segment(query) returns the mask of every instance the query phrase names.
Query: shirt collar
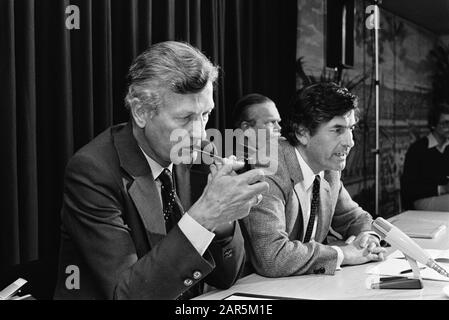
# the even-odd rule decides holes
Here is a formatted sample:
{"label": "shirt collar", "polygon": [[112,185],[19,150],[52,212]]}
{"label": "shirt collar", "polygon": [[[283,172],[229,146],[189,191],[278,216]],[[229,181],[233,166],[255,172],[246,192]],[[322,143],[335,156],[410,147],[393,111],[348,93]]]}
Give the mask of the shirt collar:
{"label": "shirt collar", "polygon": [[432,132],[427,136],[428,140],[428,149],[430,149],[436,147],[438,151],[443,152],[444,152],[445,148],[449,145],[449,141],[446,141],[441,148],[439,147],[438,146],[438,142],[436,138],[435,137]]}
{"label": "shirt collar", "polygon": [[[303,183],[305,190],[308,190],[312,185],[314,181],[315,177],[315,175],[310,167],[305,161],[299,152],[297,148],[295,148],[295,150],[304,179],[302,183]],[[321,180],[322,179],[324,175],[324,171],[322,171],[317,174],[320,176]]]}
{"label": "shirt collar", "polygon": [[[140,146],[139,147],[143,153],[151,169],[151,170],[153,177],[154,180],[157,180],[159,176],[165,168],[166,167],[163,167],[157,162],[146,154]],[[170,163],[170,164],[167,168],[171,173],[173,168],[173,163]]]}

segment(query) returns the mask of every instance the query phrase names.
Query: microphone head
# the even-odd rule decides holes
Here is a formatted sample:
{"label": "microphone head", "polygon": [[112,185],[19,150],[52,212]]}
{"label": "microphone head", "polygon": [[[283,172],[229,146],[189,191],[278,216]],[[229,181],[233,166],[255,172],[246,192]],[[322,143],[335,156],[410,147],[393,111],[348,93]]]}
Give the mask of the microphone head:
{"label": "microphone head", "polygon": [[379,217],[373,221],[372,224],[372,230],[376,232],[377,234],[383,238],[385,238],[386,235],[391,229],[393,227],[391,223],[384,219],[380,217]]}

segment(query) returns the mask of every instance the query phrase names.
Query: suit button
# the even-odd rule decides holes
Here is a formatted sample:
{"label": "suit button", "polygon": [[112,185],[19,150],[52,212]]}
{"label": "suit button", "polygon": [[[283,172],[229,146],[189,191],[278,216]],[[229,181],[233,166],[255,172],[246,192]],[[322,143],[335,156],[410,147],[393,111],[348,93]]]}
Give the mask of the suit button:
{"label": "suit button", "polygon": [[231,258],[233,255],[233,250],[234,249],[230,248],[226,250],[225,250],[223,254],[223,258],[226,259]]}
{"label": "suit button", "polygon": [[199,271],[194,271],[193,276],[194,279],[197,280],[201,278],[202,277],[202,273]]}
{"label": "suit button", "polygon": [[187,287],[192,285],[193,284],[193,280],[188,278],[184,280],[184,285],[187,286]]}
{"label": "suit button", "polygon": [[325,274],[325,269],[323,267],[319,269],[319,272],[323,274],[324,272]]}

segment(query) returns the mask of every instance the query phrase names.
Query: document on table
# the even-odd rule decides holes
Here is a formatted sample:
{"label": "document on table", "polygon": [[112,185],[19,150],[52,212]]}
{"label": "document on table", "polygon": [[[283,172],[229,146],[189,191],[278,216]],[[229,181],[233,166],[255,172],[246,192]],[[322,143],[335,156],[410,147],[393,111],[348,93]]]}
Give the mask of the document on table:
{"label": "document on table", "polygon": [[[406,276],[411,277],[413,274],[413,272],[405,273],[401,274],[401,272],[411,269],[410,265],[402,253],[398,250],[389,255],[386,260],[373,267],[369,267],[366,269],[366,273],[370,274],[390,276]],[[420,268],[421,278],[431,280],[445,281],[449,282],[449,278],[443,276],[438,273],[434,270],[418,262],[418,267]],[[433,259],[437,259],[437,262],[440,266],[449,271],[449,260],[444,262],[438,260],[445,259],[449,259],[449,250],[443,250],[427,249],[427,251]]]}

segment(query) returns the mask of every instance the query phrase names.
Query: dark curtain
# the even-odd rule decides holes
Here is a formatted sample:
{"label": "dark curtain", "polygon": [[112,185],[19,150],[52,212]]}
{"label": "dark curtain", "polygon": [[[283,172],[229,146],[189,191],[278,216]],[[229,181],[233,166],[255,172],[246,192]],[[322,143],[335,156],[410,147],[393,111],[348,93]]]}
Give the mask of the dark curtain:
{"label": "dark curtain", "polygon": [[[275,101],[282,112],[295,87],[296,23],[296,0],[69,0],[0,0],[0,118],[2,122],[0,129],[3,144],[0,171],[2,189],[0,235],[0,267],[7,267],[32,261],[45,261],[44,270],[53,270],[59,246],[59,212],[61,204],[64,168],[71,155],[108,126],[128,120],[128,115],[123,105],[126,72],[134,57],[153,43],[166,40],[183,40],[197,46],[222,68],[215,96],[216,110],[208,125],[222,130],[231,125],[232,106],[242,94],[257,92],[267,95]],[[78,6],[80,13],[80,29],[67,30],[66,25],[66,8],[70,5]]]}

